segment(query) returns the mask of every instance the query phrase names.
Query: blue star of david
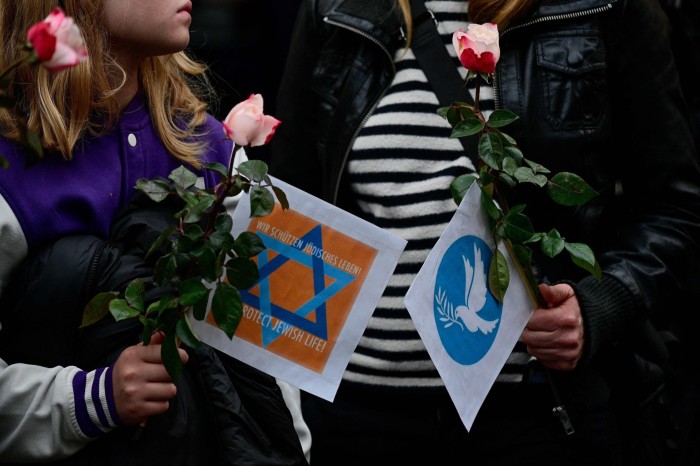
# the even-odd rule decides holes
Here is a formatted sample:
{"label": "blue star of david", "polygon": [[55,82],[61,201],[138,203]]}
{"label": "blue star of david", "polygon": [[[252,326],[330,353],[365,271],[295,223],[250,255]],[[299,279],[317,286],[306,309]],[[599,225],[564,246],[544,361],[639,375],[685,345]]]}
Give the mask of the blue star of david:
{"label": "blue star of david", "polygon": [[[260,278],[250,289],[257,285],[259,289],[259,297],[245,291],[240,292],[243,302],[260,310],[263,315],[272,316],[327,341],[327,317],[326,302],[352,282],[357,277],[325,262],[320,258],[302,252],[301,248],[310,243],[322,249],[323,245],[321,225],[317,225],[295,243],[300,246],[289,245],[267,235],[257,232],[267,248],[257,256]],[[314,297],[309,300],[296,309],[291,310],[271,301],[269,277],[290,259],[311,269],[313,281]],[[281,333],[262,325],[262,346],[265,347],[281,336]],[[316,310],[316,318],[315,322],[305,318]],[[326,288],[325,284],[326,275],[334,281]],[[278,254],[273,259],[269,259],[269,250]]]}

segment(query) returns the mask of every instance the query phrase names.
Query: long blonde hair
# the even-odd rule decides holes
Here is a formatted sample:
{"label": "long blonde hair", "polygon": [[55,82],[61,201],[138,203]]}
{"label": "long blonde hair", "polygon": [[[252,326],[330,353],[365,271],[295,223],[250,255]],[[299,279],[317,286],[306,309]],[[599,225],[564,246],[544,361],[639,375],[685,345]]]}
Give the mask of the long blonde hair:
{"label": "long blonde hair", "polygon": [[[468,11],[470,22],[481,23],[490,22],[498,25],[501,31],[514,21],[521,18],[526,14],[532,10],[536,0],[468,0]],[[412,37],[412,25],[410,0],[397,0],[399,9],[400,9],[406,25],[408,41],[409,45]]]}
{"label": "long blonde hair", "polygon": [[[103,134],[111,128],[118,117],[119,104],[115,93],[124,81],[124,72],[109,55],[109,40],[103,22],[103,7],[105,0],[62,0],[61,5],[69,16],[73,17],[83,35],[90,59],[76,67],[57,73],[51,73],[39,66],[21,67],[14,74],[8,91],[18,102],[27,119],[28,126],[38,134],[45,149],[61,152],[66,159],[71,159],[73,149],[83,136]],[[140,65],[139,74],[140,88],[145,94],[151,117],[158,134],[169,151],[181,161],[197,166],[203,146],[192,138],[194,129],[205,121],[207,105],[204,101],[214,95],[205,73],[206,67],[181,53],[148,58]],[[5,69],[22,56],[21,46],[26,40],[26,32],[31,24],[43,20],[56,5],[56,0],[0,0],[0,69]],[[6,138],[19,139],[18,124],[11,112],[3,108],[0,112],[0,134]]]}

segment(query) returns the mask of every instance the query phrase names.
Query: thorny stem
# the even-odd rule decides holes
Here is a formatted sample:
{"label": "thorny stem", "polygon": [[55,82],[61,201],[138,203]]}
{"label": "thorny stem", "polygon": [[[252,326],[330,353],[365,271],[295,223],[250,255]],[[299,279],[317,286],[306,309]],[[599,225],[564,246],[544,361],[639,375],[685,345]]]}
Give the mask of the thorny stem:
{"label": "thorny stem", "polygon": [[[506,238],[500,237],[495,230],[492,233],[494,237],[494,243],[498,245],[498,238],[502,239],[508,253],[512,259],[521,278],[525,282],[526,288],[533,304],[542,307],[546,307],[547,305],[540,292],[530,263],[521,263],[518,257],[515,253],[511,242]],[[498,173],[495,173],[492,180],[493,189],[491,195],[492,199],[495,199],[504,214],[507,214],[509,210],[508,202],[501,190],[498,180]],[[485,117],[479,107],[480,94],[479,75],[476,75],[477,82],[475,87],[474,112],[478,119],[487,124],[481,133],[486,133],[490,131]],[[469,78],[468,74],[465,85]],[[489,170],[493,172],[498,170]]]}
{"label": "thorny stem", "polygon": [[207,227],[205,233],[205,237],[207,237],[212,233],[215,224],[215,220],[231,186],[232,186],[232,179],[233,175],[235,154],[240,147],[239,145],[234,143],[229,162],[226,179],[222,180],[221,188],[217,193],[217,197],[209,213]]}

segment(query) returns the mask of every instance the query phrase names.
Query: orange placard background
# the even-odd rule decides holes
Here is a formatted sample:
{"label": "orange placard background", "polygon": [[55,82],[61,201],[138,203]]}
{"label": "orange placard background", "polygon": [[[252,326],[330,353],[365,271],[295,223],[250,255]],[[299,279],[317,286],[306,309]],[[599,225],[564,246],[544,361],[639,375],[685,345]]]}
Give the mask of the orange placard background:
{"label": "orange placard background", "polygon": [[[282,210],[278,203],[272,213],[264,218],[251,220],[248,231],[268,236],[289,245],[293,245],[309,256],[312,252],[323,259],[324,267],[333,266],[355,276],[352,281],[326,301],[327,340],[268,315],[264,315],[260,310],[244,303],[243,316],[234,336],[263,347],[262,328],[275,329],[279,335],[266,346],[267,350],[316,372],[322,372],[377,253],[375,249],[325,225],[321,226],[322,245],[312,244],[301,238],[319,225],[318,221],[292,210]],[[315,296],[312,268],[290,259],[268,276],[271,303],[293,312]],[[247,291],[256,296],[260,297],[260,286],[256,285]],[[273,260],[279,253],[269,248],[267,252],[269,261]],[[313,311],[304,318],[316,323],[317,311]],[[335,280],[325,273],[325,287],[330,286]]]}

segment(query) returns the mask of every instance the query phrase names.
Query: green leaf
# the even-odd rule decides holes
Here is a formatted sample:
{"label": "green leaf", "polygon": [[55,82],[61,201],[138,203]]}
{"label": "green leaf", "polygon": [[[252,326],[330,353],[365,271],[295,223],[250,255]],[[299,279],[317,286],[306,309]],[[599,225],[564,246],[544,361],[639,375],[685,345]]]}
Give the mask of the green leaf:
{"label": "green leaf", "polygon": [[162,231],[160,234],[152,244],[149,249],[145,257],[148,258],[153,254],[160,250],[170,238],[172,234],[176,231],[176,227],[172,226]]}
{"label": "green leaf", "polygon": [[547,192],[550,198],[559,204],[566,206],[582,205],[597,195],[598,193],[589,186],[582,178],[575,174],[566,172],[561,172],[553,176],[547,186]]}
{"label": "green leaf", "polygon": [[181,235],[175,243],[175,248],[177,252],[181,254],[185,254],[190,253],[194,249],[199,246],[201,246],[200,241],[195,241],[190,237],[186,235]]}
{"label": "green leaf", "polygon": [[514,178],[507,174],[503,172],[499,172],[498,177],[499,181],[500,180],[512,188],[516,186],[517,182]]}
{"label": "green leaf", "polygon": [[244,257],[253,257],[257,255],[261,252],[266,249],[266,247],[258,235],[252,232],[246,232],[241,233],[235,240],[233,249],[237,255]]}
{"label": "green leaf", "polygon": [[161,356],[165,367],[174,384],[178,385],[183,366],[176,341],[176,334],[165,334],[161,348]]}
{"label": "green leaf", "polygon": [[554,257],[559,254],[563,250],[565,246],[565,242],[558,231],[555,229],[551,229],[546,235],[542,236],[541,241],[541,249],[543,253],[549,257]]}
{"label": "green leaf", "polygon": [[136,184],[137,189],[145,194],[152,200],[156,202],[160,202],[167,198],[171,192],[170,187],[165,181],[157,180],[139,179]]}
{"label": "green leaf", "polygon": [[144,298],[145,288],[143,280],[137,278],[131,281],[127,287],[125,291],[125,298],[129,306],[139,311],[139,312],[143,312],[144,308]]}
{"label": "green leaf", "polygon": [[532,257],[532,250],[528,247],[524,246],[520,244],[513,244],[512,247],[514,254],[515,252],[516,259],[522,267],[527,268],[530,266],[530,262]]}
{"label": "green leaf", "polygon": [[515,139],[511,136],[506,133],[503,132],[499,129],[495,129],[495,130],[505,142],[505,145],[509,147],[516,147],[517,143]]}
{"label": "green leaf", "polygon": [[513,243],[523,243],[530,239],[534,233],[534,228],[529,218],[525,215],[515,210],[510,210],[504,219],[503,230],[505,237]]}
{"label": "green leaf", "polygon": [[462,175],[454,179],[450,185],[451,194],[456,204],[459,205],[466,194],[468,190],[477,178],[475,175],[469,174],[465,174],[467,175]]}
{"label": "green leaf", "polygon": [[524,211],[526,207],[524,204],[517,204],[519,205],[512,206],[509,211],[510,212],[514,214],[517,213],[522,214]]}
{"label": "green leaf", "polygon": [[573,263],[587,271],[596,278],[600,280],[602,275],[602,271],[600,266],[598,262],[597,262],[592,266],[586,262],[583,261],[576,257],[577,256],[570,255],[571,259],[572,259]]}
{"label": "green leaf", "polygon": [[208,300],[206,301],[201,301],[195,304],[192,309],[194,318],[200,321],[204,320],[208,307]]}
{"label": "green leaf", "polygon": [[176,326],[176,334],[179,339],[186,345],[192,348],[199,348],[202,344],[201,342],[194,332],[192,328],[188,319],[184,317],[177,321]]}
{"label": "green leaf", "polygon": [[592,267],[596,262],[594,254],[591,248],[587,245],[583,243],[566,243],[562,246],[564,246],[571,256],[576,258]]}
{"label": "green leaf", "polygon": [[237,167],[237,172],[243,175],[252,181],[259,183],[264,180],[268,173],[268,167],[266,163],[259,160],[249,160],[242,163]]}
{"label": "green leaf", "polygon": [[145,313],[145,315],[149,316],[156,315],[160,314],[161,311],[161,307],[162,303],[158,299],[157,301],[151,302],[147,307]]}
{"label": "green leaf", "polygon": [[586,270],[598,279],[600,280],[602,273],[601,268],[595,257],[593,252],[590,247],[582,243],[566,243],[565,247],[573,262],[578,266]]}
{"label": "green leaf", "polygon": [[488,126],[495,128],[499,128],[507,125],[511,123],[519,118],[516,114],[509,110],[505,109],[496,109],[490,114],[488,121]]}
{"label": "green leaf", "polygon": [[217,198],[213,195],[205,195],[197,199],[196,203],[190,206],[183,220],[186,223],[194,223],[198,222],[206,215],[209,208],[213,205]]}
{"label": "green leaf", "polygon": [[489,283],[489,290],[496,300],[502,303],[509,284],[510,277],[509,270],[505,256],[496,248],[489,267],[489,275],[488,279]]}
{"label": "green leaf", "polygon": [[233,227],[233,221],[231,216],[225,211],[218,214],[215,220],[214,227],[216,231],[230,233]]}
{"label": "green leaf", "polygon": [[545,233],[541,233],[537,232],[533,234],[533,235],[526,243],[532,244],[535,243],[540,242],[546,235]]}
{"label": "green leaf", "polygon": [[250,198],[251,210],[250,217],[262,217],[271,213],[275,204],[274,197],[268,189],[258,186],[253,186],[251,190]]}
{"label": "green leaf", "polygon": [[231,340],[242,316],[242,301],[239,293],[237,289],[228,283],[218,282],[212,302],[212,311],[214,319],[218,325]]}
{"label": "green leaf", "polygon": [[183,226],[183,235],[195,243],[200,241],[204,236],[204,231],[199,224],[188,224]]}
{"label": "green leaf", "polygon": [[255,284],[259,278],[259,273],[257,265],[254,261],[245,257],[237,257],[229,260],[226,264],[226,272],[229,283],[230,283],[240,290],[244,290],[249,288]]}
{"label": "green leaf", "polygon": [[116,321],[119,321],[140,316],[140,311],[131,307],[127,304],[126,300],[122,299],[114,299],[109,302],[109,310],[112,315]]}
{"label": "green leaf", "polygon": [[527,164],[531,168],[532,168],[535,173],[542,174],[547,174],[551,173],[551,171],[545,167],[537,163],[527,159],[523,159]]}
{"label": "green leaf", "polygon": [[169,282],[174,276],[177,265],[175,258],[173,254],[166,254],[158,259],[154,268],[154,273],[153,280],[156,284],[163,285]]}
{"label": "green leaf", "polygon": [[239,195],[243,190],[243,185],[237,181],[241,178],[236,178],[237,182],[229,187],[225,194],[226,197],[234,197]]}
{"label": "green leaf", "polygon": [[210,247],[203,247],[191,252],[192,254],[197,260],[196,269],[202,276],[204,278],[211,281],[216,280],[219,276],[215,263],[216,263],[216,252]]}
{"label": "green leaf", "polygon": [[515,173],[516,171],[519,167],[515,160],[511,158],[507,157],[505,157],[502,164],[503,171],[507,174],[513,177],[515,177]]}
{"label": "green leaf", "polygon": [[182,313],[180,309],[175,306],[164,306],[161,311],[157,318],[158,323],[158,327],[166,334],[173,333],[177,322],[181,317]]}
{"label": "green leaf", "polygon": [[225,250],[229,250],[233,247],[234,241],[233,237],[230,232],[219,231],[215,231],[209,238],[212,247],[219,249]]}
{"label": "green leaf", "polygon": [[468,118],[462,121],[461,121],[455,125],[451,133],[450,138],[458,138],[470,136],[478,133],[485,128],[485,124],[479,120],[475,118]]}
{"label": "green leaf", "polygon": [[473,119],[477,118],[474,108],[470,105],[463,102],[455,102],[449,109],[447,115],[447,119],[451,126],[454,127],[462,121],[468,119]]}
{"label": "green leaf", "polygon": [[504,144],[504,152],[505,160],[509,160],[509,159],[514,161],[518,164],[522,163],[524,159],[523,153],[521,151],[517,146],[508,144]]}
{"label": "green leaf", "polygon": [[481,159],[490,167],[496,170],[500,170],[501,168],[504,156],[503,153],[503,146],[502,141],[498,135],[494,133],[488,133],[483,135],[482,135],[479,141],[479,154]]}
{"label": "green leaf", "polygon": [[491,172],[489,167],[483,164],[479,169],[479,175],[480,185],[483,187],[487,186],[494,182],[495,178]]}
{"label": "green leaf", "polygon": [[179,288],[180,296],[179,301],[182,306],[191,306],[204,299],[208,296],[209,290],[203,283],[201,279],[197,278],[191,278],[180,284]]}
{"label": "green leaf", "polygon": [[513,244],[512,248],[515,258],[523,271],[525,270],[526,280],[532,290],[538,290],[538,285],[536,280],[532,273],[527,272],[532,270],[531,268],[532,250],[528,247],[523,245],[517,244]]}
{"label": "green leaf", "polygon": [[548,181],[545,175],[540,174],[536,174],[531,168],[527,167],[520,167],[516,169],[514,176],[520,182],[528,182],[536,185],[540,187],[544,187]]}
{"label": "green leaf", "polygon": [[80,328],[83,328],[93,324],[103,319],[107,315],[109,314],[109,305],[112,300],[117,298],[118,293],[114,292],[104,292],[96,295],[90,300],[84,309]]}
{"label": "green leaf", "polygon": [[203,167],[211,171],[215,172],[219,174],[223,177],[228,177],[228,168],[222,164],[217,162],[207,162],[202,164]]}
{"label": "green leaf", "polygon": [[289,203],[286,195],[282,189],[276,186],[272,186],[272,189],[276,197],[279,202],[282,209],[285,210],[289,209]]}
{"label": "green leaf", "polygon": [[498,220],[502,218],[503,214],[490,196],[482,189],[481,192],[481,201],[482,207],[486,213],[488,217],[494,220]]}
{"label": "green leaf", "polygon": [[142,339],[145,345],[149,345],[151,340],[152,335],[156,328],[157,324],[155,319],[144,317],[146,316],[140,315],[139,320],[143,326]]}
{"label": "green leaf", "polygon": [[168,178],[174,182],[176,186],[182,189],[187,189],[195,185],[197,177],[194,173],[182,166],[180,166],[171,172]]}

